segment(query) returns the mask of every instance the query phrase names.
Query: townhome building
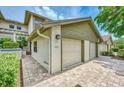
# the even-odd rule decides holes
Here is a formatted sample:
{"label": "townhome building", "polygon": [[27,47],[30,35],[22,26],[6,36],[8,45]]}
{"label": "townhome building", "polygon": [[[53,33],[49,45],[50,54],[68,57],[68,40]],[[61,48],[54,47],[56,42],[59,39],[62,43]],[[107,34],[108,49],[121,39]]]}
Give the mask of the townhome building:
{"label": "townhome building", "polygon": [[[20,36],[23,37],[29,38],[28,37],[32,31],[36,28],[43,22],[46,22],[51,20],[47,18],[37,14],[29,11],[25,11],[25,15],[24,22],[20,22],[13,20],[8,19],[4,17],[3,13],[0,11],[0,38],[11,38],[15,43],[19,38]],[[32,42],[28,42],[28,50],[26,51],[31,51],[30,49],[31,43]]]}

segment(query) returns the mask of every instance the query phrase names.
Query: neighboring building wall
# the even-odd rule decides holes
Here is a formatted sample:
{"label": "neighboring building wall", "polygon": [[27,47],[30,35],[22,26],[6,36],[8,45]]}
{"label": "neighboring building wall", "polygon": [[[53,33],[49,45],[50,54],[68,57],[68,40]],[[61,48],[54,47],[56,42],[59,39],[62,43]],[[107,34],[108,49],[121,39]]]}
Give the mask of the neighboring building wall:
{"label": "neighboring building wall", "polygon": [[[39,62],[42,66],[48,70],[49,58],[49,40],[41,37],[39,35],[37,38],[33,39],[32,44],[32,57]],[[34,42],[37,41],[37,52],[34,52]]]}
{"label": "neighboring building wall", "polygon": [[101,52],[106,51],[107,51],[107,44],[98,44],[98,55],[101,55]]}
{"label": "neighboring building wall", "polygon": [[13,41],[13,34],[0,33],[0,38],[11,38]]}
{"label": "neighboring building wall", "polygon": [[[27,26],[23,25],[10,22],[5,22],[7,21],[0,20],[0,28],[11,29],[12,30],[23,31],[28,32],[28,30]],[[14,29],[9,28],[9,25],[14,25]],[[18,30],[17,27],[18,26],[22,27],[21,28],[21,30]]]}
{"label": "neighboring building wall", "polygon": [[108,51],[110,51],[112,44],[111,40],[109,39],[107,43],[108,45]]}
{"label": "neighboring building wall", "polygon": [[61,26],[54,26],[53,28],[52,26],[51,37],[51,73],[53,73],[61,71],[61,55],[62,57],[61,52],[61,39],[58,39],[57,41],[56,36],[57,34],[61,36]]}
{"label": "neighboring building wall", "polygon": [[90,58],[89,51],[90,53],[89,49],[90,51],[90,42],[86,40],[84,40],[84,61],[88,61]]}
{"label": "neighboring building wall", "polygon": [[80,23],[76,23],[65,25],[62,26],[62,37],[76,39],[83,40],[87,40],[95,42],[99,41],[98,40],[98,38],[93,30],[88,22],[78,22]]}

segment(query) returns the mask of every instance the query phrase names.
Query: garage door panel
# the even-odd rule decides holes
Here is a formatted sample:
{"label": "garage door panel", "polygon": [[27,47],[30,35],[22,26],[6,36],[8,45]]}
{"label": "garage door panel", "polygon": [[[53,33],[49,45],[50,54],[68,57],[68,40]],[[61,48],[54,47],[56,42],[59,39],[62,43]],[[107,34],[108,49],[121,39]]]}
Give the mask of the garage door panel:
{"label": "garage door panel", "polygon": [[79,62],[81,62],[81,40],[77,40],[64,38],[62,40],[62,63],[63,67],[65,67],[73,64]]}
{"label": "garage door panel", "polygon": [[95,56],[96,58],[96,44],[93,42],[91,42],[90,45],[90,59],[94,58]]}

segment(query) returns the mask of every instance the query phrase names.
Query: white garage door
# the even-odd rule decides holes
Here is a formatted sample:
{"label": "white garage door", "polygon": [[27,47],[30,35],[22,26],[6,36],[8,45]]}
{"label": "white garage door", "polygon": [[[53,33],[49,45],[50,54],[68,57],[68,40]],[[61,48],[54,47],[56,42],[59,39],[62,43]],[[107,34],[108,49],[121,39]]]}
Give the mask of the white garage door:
{"label": "white garage door", "polygon": [[95,56],[96,58],[96,44],[93,42],[91,42],[90,45],[90,59],[94,58]]}
{"label": "white garage door", "polygon": [[64,38],[62,40],[62,65],[63,67],[67,67],[68,66],[76,63],[81,62],[81,40],[70,39]]}

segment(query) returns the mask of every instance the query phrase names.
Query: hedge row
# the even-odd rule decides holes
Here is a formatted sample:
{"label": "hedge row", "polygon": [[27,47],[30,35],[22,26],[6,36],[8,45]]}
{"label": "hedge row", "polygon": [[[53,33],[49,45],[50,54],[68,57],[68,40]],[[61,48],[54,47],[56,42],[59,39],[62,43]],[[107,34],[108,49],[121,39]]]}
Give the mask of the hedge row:
{"label": "hedge row", "polygon": [[19,43],[15,42],[7,41],[8,42],[3,42],[3,48],[19,48]]}
{"label": "hedge row", "polygon": [[0,87],[12,87],[16,86],[17,82],[17,78],[19,73],[19,61],[20,63],[18,56],[16,54],[12,53],[1,53],[0,56]]}

